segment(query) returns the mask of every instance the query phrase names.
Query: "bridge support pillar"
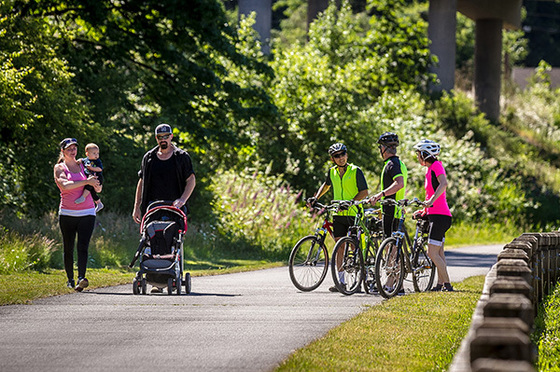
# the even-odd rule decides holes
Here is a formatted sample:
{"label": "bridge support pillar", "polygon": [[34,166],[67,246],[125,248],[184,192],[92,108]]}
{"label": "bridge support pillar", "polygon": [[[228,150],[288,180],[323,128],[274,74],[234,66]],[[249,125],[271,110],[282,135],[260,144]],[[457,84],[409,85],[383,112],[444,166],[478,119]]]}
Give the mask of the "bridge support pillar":
{"label": "bridge support pillar", "polygon": [[249,15],[253,10],[256,14],[255,24],[252,26],[259,34],[263,53],[268,54],[270,53],[270,44],[272,21],[272,0],[238,0],[239,11],[239,15]]}
{"label": "bridge support pillar", "polygon": [[499,19],[476,19],[474,70],[475,68],[474,89],[476,103],[480,111],[486,113],[488,119],[498,122],[500,113],[501,68],[502,34],[503,21]]}
{"label": "bridge support pillar", "polygon": [[432,67],[431,72],[437,75],[440,84],[430,85],[430,91],[435,92],[448,91],[454,89],[455,77],[456,35],[456,22],[457,0],[430,0],[428,19],[429,17],[428,35],[431,42],[430,47],[430,51],[432,55],[436,55],[438,59],[437,65]]}

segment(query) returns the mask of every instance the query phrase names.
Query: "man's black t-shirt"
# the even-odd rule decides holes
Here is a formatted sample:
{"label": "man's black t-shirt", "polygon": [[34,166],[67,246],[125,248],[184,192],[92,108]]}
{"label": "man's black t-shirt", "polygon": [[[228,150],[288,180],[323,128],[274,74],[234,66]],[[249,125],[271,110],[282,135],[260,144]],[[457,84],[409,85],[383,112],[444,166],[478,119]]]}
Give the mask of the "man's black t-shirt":
{"label": "man's black t-shirt", "polygon": [[167,160],[163,161],[156,156],[153,160],[151,178],[151,187],[149,188],[148,201],[165,200],[172,201],[180,197],[182,193],[176,174],[175,167],[175,163],[173,157]]}

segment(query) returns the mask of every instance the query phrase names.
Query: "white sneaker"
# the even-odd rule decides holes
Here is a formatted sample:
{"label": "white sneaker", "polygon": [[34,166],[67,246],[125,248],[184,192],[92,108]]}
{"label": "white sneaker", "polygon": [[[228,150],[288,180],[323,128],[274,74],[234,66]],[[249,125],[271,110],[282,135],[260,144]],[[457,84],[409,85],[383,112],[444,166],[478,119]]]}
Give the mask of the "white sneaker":
{"label": "white sneaker", "polygon": [[104,206],[102,202],[100,201],[97,203],[96,204],[95,211],[96,213],[100,211],[100,210],[104,208]]}

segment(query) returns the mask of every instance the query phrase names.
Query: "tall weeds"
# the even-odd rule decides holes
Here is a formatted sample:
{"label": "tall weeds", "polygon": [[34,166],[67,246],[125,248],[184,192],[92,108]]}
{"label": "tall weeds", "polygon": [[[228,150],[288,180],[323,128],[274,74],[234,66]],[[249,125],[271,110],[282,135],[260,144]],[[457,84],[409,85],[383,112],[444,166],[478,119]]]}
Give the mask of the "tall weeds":
{"label": "tall weeds", "polygon": [[[184,244],[185,255],[188,266],[211,268],[233,266],[236,259],[267,260],[286,260],[289,252],[295,242],[302,236],[312,232],[314,225],[313,219],[301,205],[301,192],[295,192],[279,178],[269,177],[262,173],[240,174],[226,172],[216,176],[211,187],[215,196],[212,202],[215,216],[211,221],[189,222]],[[63,267],[62,240],[55,212],[48,213],[39,219],[19,218],[6,210],[0,214],[0,228],[3,232],[0,238],[0,274],[28,270],[40,270]],[[140,235],[139,226],[133,222],[131,216],[112,213],[108,207],[96,217],[96,226],[90,243],[88,266],[92,268],[126,268],[138,246]]]}

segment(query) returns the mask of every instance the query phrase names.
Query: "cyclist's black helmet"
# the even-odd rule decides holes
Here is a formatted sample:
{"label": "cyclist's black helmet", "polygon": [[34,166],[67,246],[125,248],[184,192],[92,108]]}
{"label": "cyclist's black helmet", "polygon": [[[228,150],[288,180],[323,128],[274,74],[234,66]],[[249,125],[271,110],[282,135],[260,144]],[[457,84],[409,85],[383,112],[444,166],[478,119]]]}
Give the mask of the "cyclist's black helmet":
{"label": "cyclist's black helmet", "polygon": [[335,143],[331,145],[328,150],[328,154],[331,156],[336,153],[342,151],[347,151],[347,149],[345,145],[341,143]]}
{"label": "cyclist's black helmet", "polygon": [[390,132],[384,132],[379,138],[377,142],[379,144],[383,145],[387,147],[391,147],[398,146],[399,144],[399,139],[397,134]]}

